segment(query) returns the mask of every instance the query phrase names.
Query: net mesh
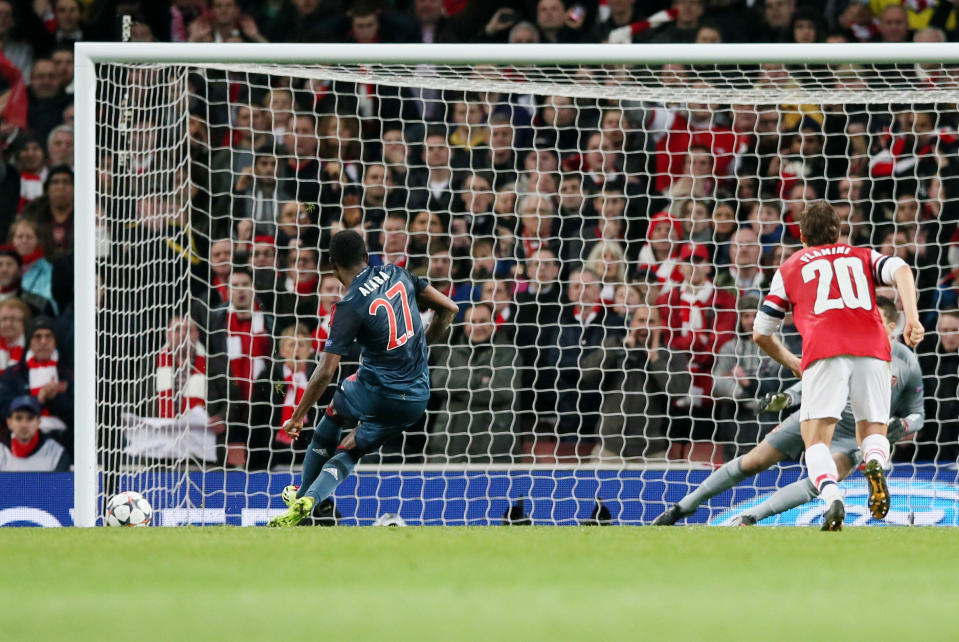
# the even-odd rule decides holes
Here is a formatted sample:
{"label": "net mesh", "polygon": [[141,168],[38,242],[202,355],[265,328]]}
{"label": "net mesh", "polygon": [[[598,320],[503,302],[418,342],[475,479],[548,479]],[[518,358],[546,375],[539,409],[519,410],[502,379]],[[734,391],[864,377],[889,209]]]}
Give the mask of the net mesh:
{"label": "net mesh", "polygon": [[[279,492],[296,478],[310,435],[291,443],[278,428],[296,403],[329,332],[332,308],[342,291],[327,270],[329,237],[342,228],[364,233],[374,261],[400,264],[456,299],[462,310],[449,337],[430,351],[433,396],[425,419],[364,462],[334,497],[346,522],[369,523],[387,511],[414,523],[492,523],[524,495],[537,522],[570,523],[589,514],[597,497],[606,500],[619,523],[643,523],[698,484],[709,470],[750,450],[789,413],[760,413],[764,393],[783,390],[795,380],[758,351],[748,336],[753,314],[775,268],[798,247],[798,214],[812,200],[827,199],[841,215],[844,240],[903,256],[917,273],[923,322],[943,331],[919,350],[927,379],[924,426],[913,425],[895,452],[913,481],[956,461],[955,371],[947,355],[954,317],[936,310],[955,306],[956,120],[959,78],[952,65],[467,66],[395,65],[98,64],[97,75],[98,454],[103,496],[134,488],[149,498],[163,523],[261,523],[280,509]],[[801,466],[790,461],[705,505],[695,519],[724,519],[728,508],[800,476]],[[345,359],[340,379],[355,371],[358,355]]]}

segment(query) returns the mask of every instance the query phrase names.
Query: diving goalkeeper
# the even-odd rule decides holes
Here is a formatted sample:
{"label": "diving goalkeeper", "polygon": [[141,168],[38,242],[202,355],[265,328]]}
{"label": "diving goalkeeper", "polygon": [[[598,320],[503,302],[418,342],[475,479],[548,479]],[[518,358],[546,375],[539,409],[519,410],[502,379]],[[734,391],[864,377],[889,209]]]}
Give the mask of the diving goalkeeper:
{"label": "diving goalkeeper", "polygon": [[[706,478],[700,486],[673,505],[653,521],[652,525],[673,525],[679,520],[692,515],[703,502],[774,465],[783,459],[798,460],[805,448],[800,430],[799,412],[795,412],[748,453],[725,464]],[[894,303],[886,297],[877,297],[876,302],[892,347],[891,419],[888,425],[888,438],[892,444],[920,430],[924,421],[922,372],[914,352],[895,340],[897,311]],[[778,490],[766,500],[738,517],[739,524],[749,525],[814,499],[818,495],[813,484],[807,476]],[[856,437],[856,427],[851,407],[848,401],[836,428],[831,450],[841,480],[846,478],[860,463],[861,453]],[[767,395],[766,411],[777,411],[800,403],[802,383],[797,383],[783,392]]]}

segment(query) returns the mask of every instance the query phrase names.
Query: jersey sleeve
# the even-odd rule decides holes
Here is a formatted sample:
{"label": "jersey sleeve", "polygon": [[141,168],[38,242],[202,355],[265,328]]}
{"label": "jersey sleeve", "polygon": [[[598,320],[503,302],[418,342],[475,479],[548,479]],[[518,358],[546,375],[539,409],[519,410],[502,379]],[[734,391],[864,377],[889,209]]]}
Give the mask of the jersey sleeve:
{"label": "jersey sleeve", "polygon": [[341,301],[332,308],[329,335],[324,348],[324,352],[343,356],[347,354],[356,338],[361,325],[361,318],[355,307]]}
{"label": "jersey sleeve", "polygon": [[754,323],[754,328],[760,335],[772,335],[780,329],[786,313],[791,308],[787,297],[781,272],[777,269],[770,283],[770,290],[761,304]]}
{"label": "jersey sleeve", "polygon": [[874,250],[870,250],[870,261],[873,274],[874,282],[884,285],[894,285],[895,282],[894,277],[896,271],[901,267],[907,265],[904,260],[899,257],[883,255]]}
{"label": "jersey sleeve", "polygon": [[412,285],[415,296],[420,295],[430,284],[426,279],[412,274],[404,268],[404,272],[405,272]]}

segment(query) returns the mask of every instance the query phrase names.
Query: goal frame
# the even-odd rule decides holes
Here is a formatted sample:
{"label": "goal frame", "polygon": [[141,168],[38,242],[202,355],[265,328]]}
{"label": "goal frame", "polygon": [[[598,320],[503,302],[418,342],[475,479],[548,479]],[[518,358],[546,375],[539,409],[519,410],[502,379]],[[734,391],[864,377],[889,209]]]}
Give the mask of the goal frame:
{"label": "goal frame", "polygon": [[959,42],[938,43],[714,44],[596,44],[574,45],[544,44],[501,45],[497,44],[309,44],[272,43],[266,44],[228,43],[76,43],[75,48],[75,345],[74,526],[95,527],[98,515],[98,472],[96,446],[96,266],[95,243],[96,179],[96,63],[224,64],[237,63],[266,64],[499,64],[517,66],[570,64],[599,65],[626,64],[698,64],[721,65],[775,63],[820,65],[824,64],[959,63]]}

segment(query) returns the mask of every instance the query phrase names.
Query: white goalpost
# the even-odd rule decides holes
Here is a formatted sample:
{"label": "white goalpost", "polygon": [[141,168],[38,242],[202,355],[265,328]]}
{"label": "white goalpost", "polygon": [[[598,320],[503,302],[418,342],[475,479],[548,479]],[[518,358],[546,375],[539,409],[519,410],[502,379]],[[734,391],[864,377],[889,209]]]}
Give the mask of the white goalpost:
{"label": "white goalpost", "polygon": [[[455,296],[463,311],[447,340],[431,348],[432,399],[425,419],[381,457],[365,460],[333,497],[345,524],[371,524],[388,512],[414,524],[492,524],[521,499],[535,523],[568,524],[586,521],[602,501],[618,524],[645,524],[722,464],[748,451],[789,414],[761,412],[763,396],[796,382],[753,351],[744,325],[776,266],[796,248],[798,213],[812,200],[826,199],[840,211],[845,239],[906,257],[919,276],[920,312],[932,338],[917,351],[925,379],[923,423],[906,426],[892,472],[893,520],[959,525],[955,388],[945,387],[948,350],[934,331],[952,313],[959,291],[959,43],[887,44],[624,45],[314,44],[77,43],[75,51],[76,171],[74,525],[97,526],[110,494],[134,489],[149,499],[161,524],[261,524],[282,508],[278,492],[297,477],[307,442],[292,442],[276,432],[324,340],[338,290],[322,273],[330,234],[340,229],[359,229],[379,261],[399,263]],[[801,463],[788,460],[703,505],[695,521],[720,524],[803,473]],[[820,509],[806,506],[779,523],[810,523]],[[845,484],[854,499],[864,483],[855,473]]]}

